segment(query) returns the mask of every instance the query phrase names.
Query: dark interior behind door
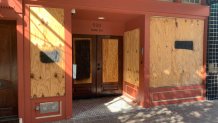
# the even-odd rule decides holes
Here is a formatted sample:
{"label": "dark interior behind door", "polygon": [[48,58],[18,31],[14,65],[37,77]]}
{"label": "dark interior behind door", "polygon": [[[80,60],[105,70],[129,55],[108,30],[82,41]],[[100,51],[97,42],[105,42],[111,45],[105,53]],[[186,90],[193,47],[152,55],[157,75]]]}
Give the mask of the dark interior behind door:
{"label": "dark interior behind door", "polygon": [[96,93],[96,82],[95,84],[96,78],[96,73],[95,69],[96,63],[96,37],[91,35],[73,35],[73,65],[74,63],[77,67],[76,74],[76,79],[74,79],[73,88],[73,98],[85,98],[94,97]]}
{"label": "dark interior behind door", "polygon": [[13,116],[17,116],[18,114],[18,93],[17,72],[17,48],[16,29],[16,21],[4,21],[0,20],[0,119],[6,117]]}

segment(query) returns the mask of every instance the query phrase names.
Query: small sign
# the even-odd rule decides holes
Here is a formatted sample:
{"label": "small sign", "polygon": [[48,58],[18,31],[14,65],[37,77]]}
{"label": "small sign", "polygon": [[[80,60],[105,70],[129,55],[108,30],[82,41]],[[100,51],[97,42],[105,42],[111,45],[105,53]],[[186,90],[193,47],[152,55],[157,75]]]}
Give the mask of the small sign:
{"label": "small sign", "polygon": [[60,55],[59,51],[55,50],[53,51],[40,51],[40,61],[43,63],[52,63],[59,62],[60,56]]}
{"label": "small sign", "polygon": [[218,64],[214,63],[209,63],[208,66],[208,73],[218,73]]}
{"label": "small sign", "polygon": [[41,114],[52,113],[59,112],[59,102],[46,102],[44,103],[40,103],[40,112]]}
{"label": "small sign", "polygon": [[91,30],[93,32],[103,32],[102,24],[97,22],[93,22],[95,23],[92,23]]}
{"label": "small sign", "polygon": [[77,65],[75,64],[73,64],[73,79],[76,79],[76,77]]}
{"label": "small sign", "polygon": [[193,41],[175,41],[175,49],[180,49],[193,50]]}

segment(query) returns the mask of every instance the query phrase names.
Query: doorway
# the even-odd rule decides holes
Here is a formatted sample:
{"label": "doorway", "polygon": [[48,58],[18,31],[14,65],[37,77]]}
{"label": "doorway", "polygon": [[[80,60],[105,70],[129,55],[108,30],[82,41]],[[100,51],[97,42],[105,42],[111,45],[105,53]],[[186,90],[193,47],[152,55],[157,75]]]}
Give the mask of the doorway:
{"label": "doorway", "polygon": [[0,20],[0,44],[1,42],[0,49],[0,122],[7,120],[6,121],[19,117],[18,116],[18,90],[17,67],[17,48],[16,29],[16,21],[8,21]]}
{"label": "doorway", "polygon": [[82,35],[75,34],[73,37],[73,56],[74,62],[73,60],[74,71],[73,96],[75,99],[82,98],[98,97],[110,95],[121,95],[122,93],[122,44],[123,40],[121,36],[110,36],[88,35]]}

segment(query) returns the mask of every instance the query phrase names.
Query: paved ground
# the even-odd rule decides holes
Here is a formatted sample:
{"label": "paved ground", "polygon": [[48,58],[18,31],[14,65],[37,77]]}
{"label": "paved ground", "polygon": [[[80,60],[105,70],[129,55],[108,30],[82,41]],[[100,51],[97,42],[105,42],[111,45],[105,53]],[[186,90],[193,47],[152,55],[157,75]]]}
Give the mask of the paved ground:
{"label": "paved ground", "polygon": [[131,102],[133,101],[128,98],[127,98],[124,96],[119,96],[117,97],[110,97],[93,99],[83,100],[79,100],[73,101],[73,115],[74,119],[93,118],[91,117],[107,116],[113,115],[116,113],[124,113],[138,111],[136,110],[142,109],[142,108]]}
{"label": "paved ground", "polygon": [[[100,99],[84,100],[80,100],[74,103],[74,108],[78,108],[74,111],[75,113],[73,118],[66,121],[52,122],[55,123],[218,123],[218,101],[205,101],[190,103],[186,103],[178,105],[173,105],[163,106],[147,109],[142,108],[136,106],[121,96],[116,98],[106,98]],[[123,108],[127,106],[129,108]],[[87,104],[86,106],[83,104]]]}

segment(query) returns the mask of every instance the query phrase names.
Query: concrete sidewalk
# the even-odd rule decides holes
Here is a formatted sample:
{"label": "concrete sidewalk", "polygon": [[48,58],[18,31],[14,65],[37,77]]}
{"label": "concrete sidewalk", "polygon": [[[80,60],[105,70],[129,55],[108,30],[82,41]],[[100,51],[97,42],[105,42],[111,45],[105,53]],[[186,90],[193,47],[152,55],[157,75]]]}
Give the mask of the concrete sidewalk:
{"label": "concrete sidewalk", "polygon": [[87,116],[81,117],[75,117],[66,121],[52,122],[55,123],[218,123],[218,101],[202,101],[200,102],[186,103],[178,105],[172,105],[156,107],[148,109],[140,108],[135,109],[126,111],[124,112],[115,112],[98,115],[90,115],[88,118]]}

